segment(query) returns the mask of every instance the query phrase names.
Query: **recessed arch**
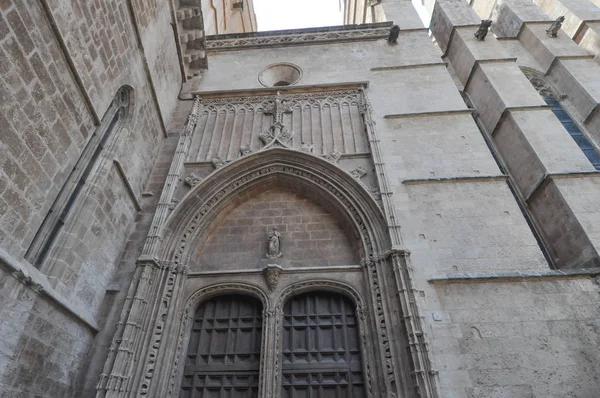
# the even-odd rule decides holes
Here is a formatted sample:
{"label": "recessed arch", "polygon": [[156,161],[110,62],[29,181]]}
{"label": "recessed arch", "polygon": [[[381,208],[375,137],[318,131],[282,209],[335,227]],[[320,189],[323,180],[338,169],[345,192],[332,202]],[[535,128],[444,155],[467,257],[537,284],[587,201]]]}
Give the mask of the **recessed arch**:
{"label": "recessed arch", "polygon": [[170,216],[163,231],[163,244],[159,257],[177,264],[188,264],[194,248],[214,218],[229,206],[243,193],[266,184],[292,184],[304,190],[308,195],[337,212],[353,234],[359,238],[361,256],[368,257],[388,251],[390,246],[385,219],[381,210],[369,192],[348,173],[337,166],[321,158],[299,151],[282,148],[273,148],[243,157],[214,172],[187,194],[181,201]]}

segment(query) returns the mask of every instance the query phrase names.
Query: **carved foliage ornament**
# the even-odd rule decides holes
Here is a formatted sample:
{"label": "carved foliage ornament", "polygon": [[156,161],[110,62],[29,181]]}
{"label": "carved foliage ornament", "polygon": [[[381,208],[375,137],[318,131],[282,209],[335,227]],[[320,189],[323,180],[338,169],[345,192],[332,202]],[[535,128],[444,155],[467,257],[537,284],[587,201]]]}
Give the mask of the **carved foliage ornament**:
{"label": "carved foliage ornament", "polygon": [[297,43],[310,43],[370,39],[375,39],[387,37],[389,33],[389,26],[373,28],[322,32],[317,32],[262,36],[243,38],[219,39],[209,39],[206,44],[208,50],[234,50],[240,47],[256,47],[286,45]]}
{"label": "carved foliage ornament", "polygon": [[194,187],[198,185],[202,180],[201,178],[195,175],[195,173],[190,173],[185,179],[185,183],[188,185],[193,188]]}

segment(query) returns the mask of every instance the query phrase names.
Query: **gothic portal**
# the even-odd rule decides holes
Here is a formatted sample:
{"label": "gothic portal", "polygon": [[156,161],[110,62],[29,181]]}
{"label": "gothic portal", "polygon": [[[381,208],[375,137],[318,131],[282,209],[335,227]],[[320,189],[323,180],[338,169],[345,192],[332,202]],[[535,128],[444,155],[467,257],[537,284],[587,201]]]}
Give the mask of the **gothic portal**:
{"label": "gothic portal", "polygon": [[252,0],[31,0],[0,0],[0,397],[210,398],[447,398],[596,398],[600,389],[599,291],[600,263],[600,5],[597,0],[339,0],[341,26],[263,31]]}

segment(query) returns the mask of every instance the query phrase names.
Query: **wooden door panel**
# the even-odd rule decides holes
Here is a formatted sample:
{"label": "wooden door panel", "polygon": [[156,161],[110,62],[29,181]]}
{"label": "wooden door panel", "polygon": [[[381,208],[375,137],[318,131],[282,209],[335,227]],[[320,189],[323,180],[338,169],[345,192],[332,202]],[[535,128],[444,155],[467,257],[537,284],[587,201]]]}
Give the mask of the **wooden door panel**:
{"label": "wooden door panel", "polygon": [[195,313],[182,383],[180,397],[185,398],[253,398],[258,396],[258,388],[262,327],[262,306],[259,301],[251,297],[236,295],[229,295],[216,297],[201,304]]}
{"label": "wooden door panel", "polygon": [[315,292],[294,297],[287,302],[284,308],[283,335],[282,396],[292,398],[308,397],[313,398],[344,397],[360,398],[365,396],[362,375],[362,369],[356,318],[352,303],[344,296],[323,292]]}

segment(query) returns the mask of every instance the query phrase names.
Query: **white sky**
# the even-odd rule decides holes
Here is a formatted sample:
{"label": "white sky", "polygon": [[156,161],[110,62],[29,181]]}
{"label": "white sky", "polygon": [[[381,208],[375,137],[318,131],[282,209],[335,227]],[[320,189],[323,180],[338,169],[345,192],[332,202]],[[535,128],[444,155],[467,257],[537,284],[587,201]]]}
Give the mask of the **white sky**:
{"label": "white sky", "polygon": [[343,14],[340,10],[340,0],[253,0],[257,21],[258,31],[262,31],[316,27],[343,25]]}

